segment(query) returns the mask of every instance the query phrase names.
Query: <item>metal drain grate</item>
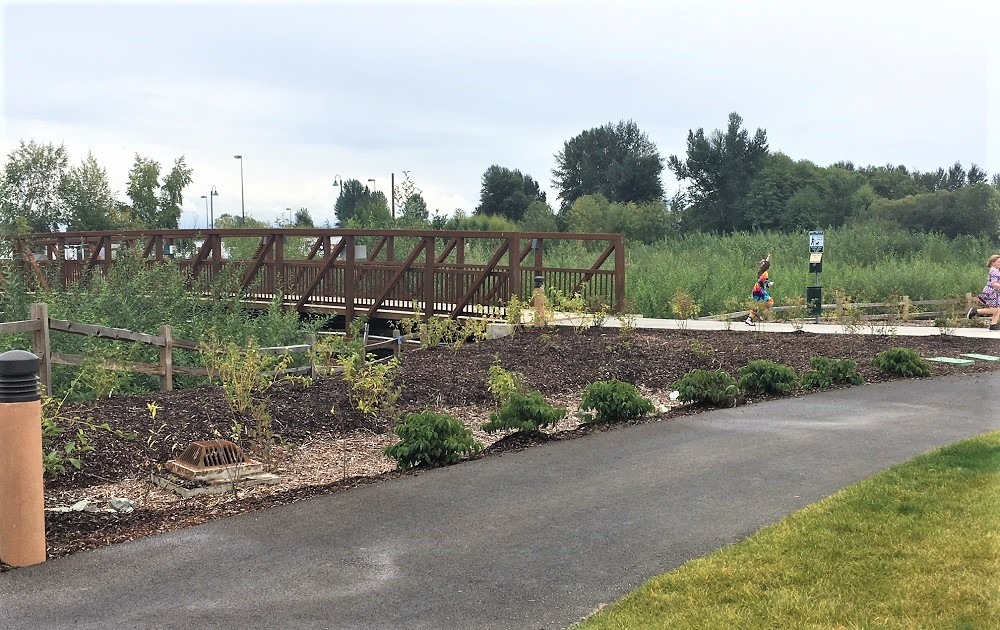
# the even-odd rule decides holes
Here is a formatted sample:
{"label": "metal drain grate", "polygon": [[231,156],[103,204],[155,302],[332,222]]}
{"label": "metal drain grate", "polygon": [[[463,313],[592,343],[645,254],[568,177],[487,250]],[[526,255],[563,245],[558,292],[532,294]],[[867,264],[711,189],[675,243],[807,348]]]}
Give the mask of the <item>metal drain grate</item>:
{"label": "metal drain grate", "polygon": [[245,475],[263,470],[263,465],[247,457],[242,448],[231,441],[221,439],[192,442],[177,459],[168,461],[166,465],[167,469],[184,478],[208,481],[219,479],[230,479],[235,475]]}

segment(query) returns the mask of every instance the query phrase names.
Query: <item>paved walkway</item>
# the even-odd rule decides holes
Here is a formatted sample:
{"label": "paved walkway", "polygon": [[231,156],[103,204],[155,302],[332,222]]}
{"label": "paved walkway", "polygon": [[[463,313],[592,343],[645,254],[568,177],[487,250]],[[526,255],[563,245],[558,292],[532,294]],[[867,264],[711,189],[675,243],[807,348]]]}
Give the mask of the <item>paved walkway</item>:
{"label": "paved walkway", "polygon": [[[829,323],[815,323],[811,320],[796,326],[783,322],[765,322],[750,326],[741,320],[727,322],[723,321],[696,319],[692,320],[660,319],[635,316],[633,326],[639,329],[649,329],[730,330],[738,332],[762,331],[767,332],[793,332],[800,331],[819,334],[843,334],[848,332],[844,325]],[[902,323],[898,325],[890,325],[880,322],[872,322],[856,328],[850,331],[856,334],[863,334],[911,336],[937,336],[942,334],[941,329],[928,323]],[[954,336],[990,338],[1000,340],[1000,331],[991,331],[986,327],[974,327],[963,318],[957,327],[950,329],[946,333]],[[578,319],[571,316],[559,315],[554,323],[563,326],[572,326]],[[610,317],[605,323],[605,327],[620,327],[621,323],[618,318]],[[977,318],[975,322],[988,324],[989,319]]]}
{"label": "paved walkway", "polygon": [[956,440],[1000,428],[995,409],[1000,373],[990,373],[869,385],[729,409],[611,431],[470,462],[80,554],[0,574],[0,629],[206,628],[221,629],[492,629],[564,628],[604,603],[613,602],[651,577],[745,537],[788,514],[890,466]]}

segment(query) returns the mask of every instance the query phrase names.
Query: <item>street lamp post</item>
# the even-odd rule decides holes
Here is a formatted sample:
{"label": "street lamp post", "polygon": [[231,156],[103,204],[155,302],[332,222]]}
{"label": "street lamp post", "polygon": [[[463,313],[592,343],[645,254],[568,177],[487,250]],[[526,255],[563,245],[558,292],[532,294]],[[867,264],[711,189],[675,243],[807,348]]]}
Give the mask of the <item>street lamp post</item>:
{"label": "street lamp post", "polygon": [[242,225],[240,226],[245,226],[245,207],[244,194],[243,171],[243,156],[238,154],[239,155],[234,155],[234,159],[238,159],[240,162],[240,170],[241,192],[241,203]]}
{"label": "street lamp post", "polygon": [[373,193],[375,190],[375,179],[373,178],[369,178],[367,181],[371,183],[371,189]]}
{"label": "street lamp post", "polygon": [[209,196],[210,218],[210,228],[214,230],[214,207],[213,198],[219,194],[217,191],[215,186],[212,186],[211,191]]}
{"label": "street lamp post", "polygon": [[209,206],[208,195],[201,195],[200,197],[205,200],[206,208],[206,226],[209,230],[211,227],[211,222],[209,210]]}

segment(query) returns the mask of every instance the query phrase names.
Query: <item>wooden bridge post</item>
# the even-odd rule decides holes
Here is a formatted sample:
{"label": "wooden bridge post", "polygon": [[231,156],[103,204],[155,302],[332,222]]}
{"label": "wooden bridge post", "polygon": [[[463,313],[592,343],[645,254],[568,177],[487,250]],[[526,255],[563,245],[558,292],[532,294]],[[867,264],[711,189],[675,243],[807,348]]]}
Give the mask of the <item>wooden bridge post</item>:
{"label": "wooden bridge post", "polygon": [[39,322],[39,327],[32,334],[32,342],[33,352],[39,359],[39,380],[44,389],[44,395],[51,396],[51,352],[49,318],[47,303],[33,303],[30,308],[30,318]]}
{"label": "wooden bridge post", "polygon": [[173,349],[172,326],[163,324],[160,328],[160,334],[164,339],[165,343],[160,349],[160,367],[162,370],[160,377],[160,390],[164,392],[172,391],[173,385],[173,372],[172,355]]}
{"label": "wooden bridge post", "polygon": [[349,335],[351,323],[354,319],[355,303],[355,264],[356,244],[355,237],[352,233],[343,237],[345,245],[344,288],[345,306],[345,330]]}
{"label": "wooden bridge post", "polygon": [[435,240],[433,236],[423,236],[425,251],[425,262],[423,274],[423,320],[428,320],[435,314],[434,285]]}
{"label": "wooden bridge post", "polygon": [[508,282],[509,294],[506,299],[509,305],[511,297],[516,296],[520,301],[522,294],[520,264],[520,237],[511,235],[508,239]]}

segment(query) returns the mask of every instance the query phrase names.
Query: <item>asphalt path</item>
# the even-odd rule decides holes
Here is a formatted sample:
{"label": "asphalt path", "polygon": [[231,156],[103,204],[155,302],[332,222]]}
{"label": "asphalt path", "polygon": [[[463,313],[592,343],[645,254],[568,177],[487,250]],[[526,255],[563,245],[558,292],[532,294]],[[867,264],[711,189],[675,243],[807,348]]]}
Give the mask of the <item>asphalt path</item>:
{"label": "asphalt path", "polygon": [[564,628],[605,603],[610,603],[656,575],[745,537],[790,513],[917,454],[1000,427],[994,407],[1000,375],[989,373],[861,386],[624,428],[461,464],[79,554],[0,574],[0,629],[174,628],[501,629]]}

